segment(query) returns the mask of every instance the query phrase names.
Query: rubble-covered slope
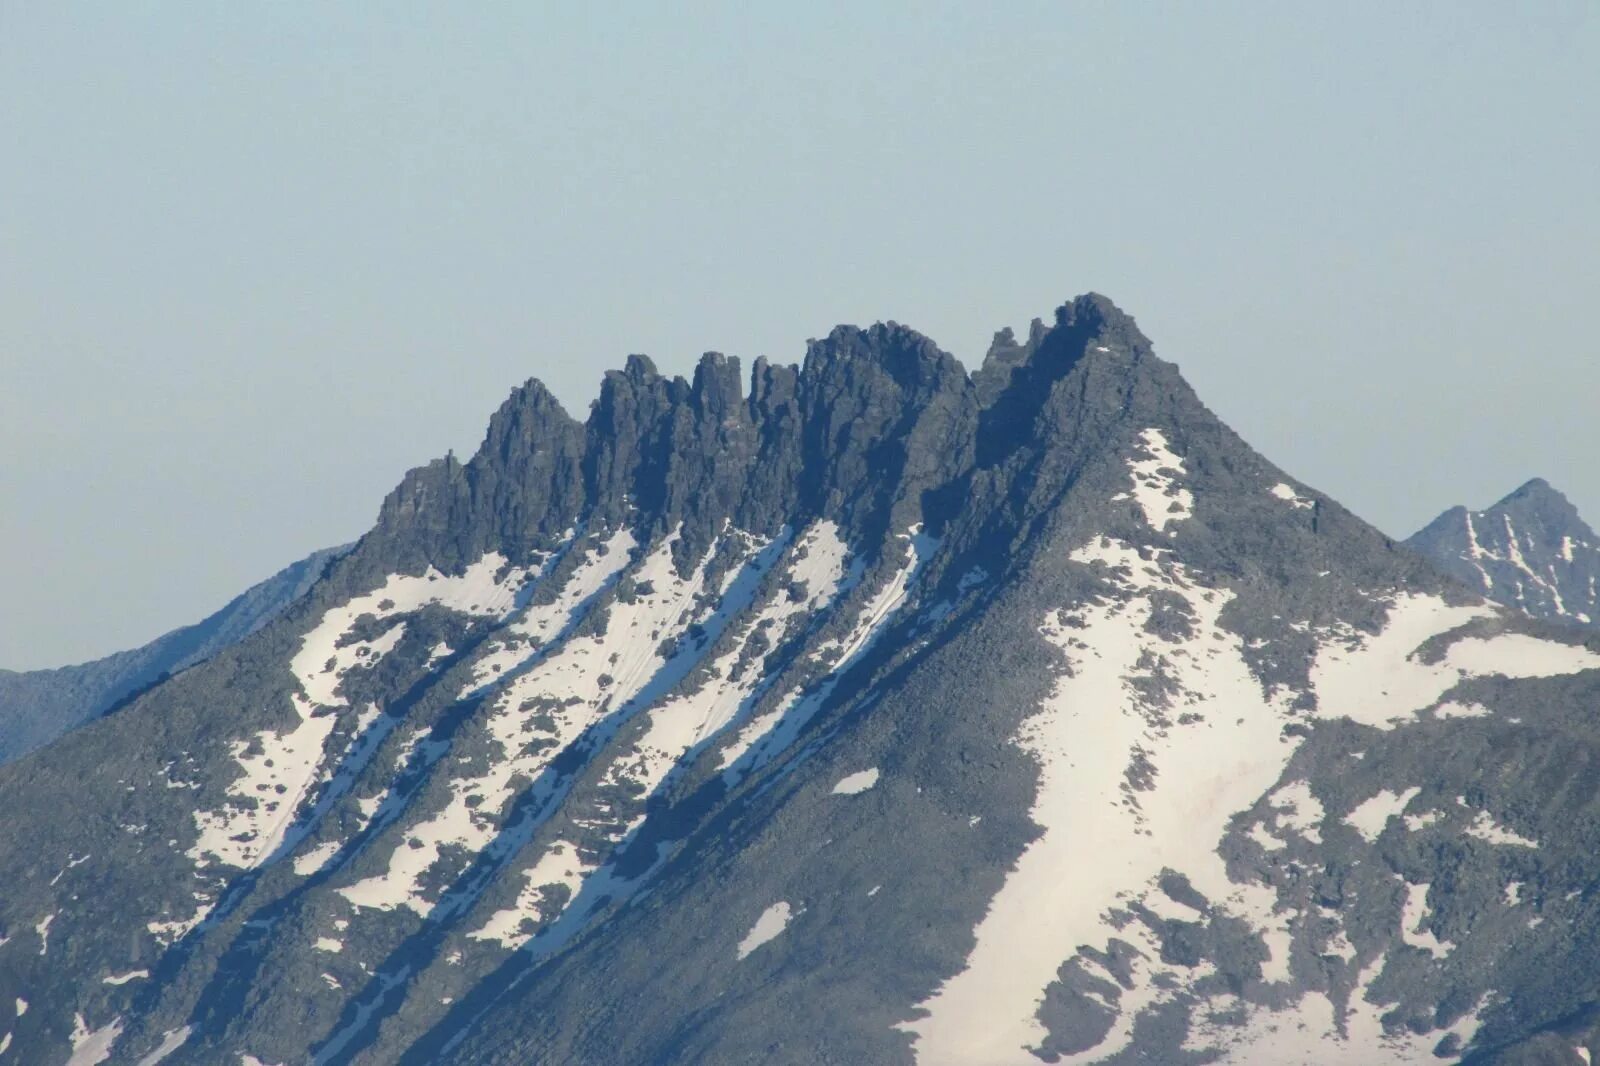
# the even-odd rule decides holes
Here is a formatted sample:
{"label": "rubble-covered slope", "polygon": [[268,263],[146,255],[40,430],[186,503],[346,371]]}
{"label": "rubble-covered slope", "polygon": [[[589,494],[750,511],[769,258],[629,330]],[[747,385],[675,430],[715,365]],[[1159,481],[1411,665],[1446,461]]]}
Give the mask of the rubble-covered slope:
{"label": "rubble-covered slope", "polygon": [[1600,694],[1600,645],[1490,606],[1249,450],[1107,300],[1080,297],[1022,341],[1003,333],[975,375],[904,327],[841,328],[810,346],[802,368],[756,362],[747,392],[735,361],[708,355],[691,381],[664,378],[635,356],[580,425],[532,382],[496,413],[479,454],[415,470],[383,506],[377,527],[300,602],[252,638],[154,689],[121,712],[0,771],[12,831],[1,842],[0,1042],[27,1063],[402,1062],[1367,1062],[1578,1054],[1600,971],[1589,964],[1593,751],[1586,722]]}

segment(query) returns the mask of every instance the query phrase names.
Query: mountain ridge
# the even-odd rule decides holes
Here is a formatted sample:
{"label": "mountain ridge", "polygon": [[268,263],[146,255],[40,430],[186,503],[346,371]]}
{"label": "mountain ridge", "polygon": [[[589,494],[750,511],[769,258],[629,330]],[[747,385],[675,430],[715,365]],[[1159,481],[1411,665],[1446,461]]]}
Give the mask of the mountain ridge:
{"label": "mountain ridge", "polygon": [[171,630],[144,645],[82,663],[41,670],[16,671],[0,668],[0,763],[14,759],[103,714],[109,713],[129,698],[250,635],[319,580],[326,566],[350,548],[350,544],[317,551],[255,584],[200,621]]}
{"label": "mountain ridge", "polygon": [[[799,367],[755,361],[747,395],[734,360],[708,356],[690,380],[662,378],[642,356],[609,375],[583,424],[532,381],[512,393],[467,463],[451,456],[407,473],[364,538],[306,595],[256,635],[0,773],[0,800],[30,835],[0,839],[13,887],[1,906],[0,1027],[34,1061],[53,1062],[103,1041],[112,1062],[202,1063],[245,1054],[266,1062],[1168,1062],[1430,1061],[1441,1056],[1508,1063],[1542,1042],[1595,1043],[1580,1014],[1600,997],[1591,971],[1538,966],[1600,936],[1582,884],[1600,823],[1584,781],[1600,764],[1582,712],[1600,686],[1600,640],[1498,609],[1247,447],[1107,300],[1070,301],[1023,343],[1004,331],[975,373],[905,326],[846,327],[810,344]],[[32,1005],[4,1015],[13,989]]]}

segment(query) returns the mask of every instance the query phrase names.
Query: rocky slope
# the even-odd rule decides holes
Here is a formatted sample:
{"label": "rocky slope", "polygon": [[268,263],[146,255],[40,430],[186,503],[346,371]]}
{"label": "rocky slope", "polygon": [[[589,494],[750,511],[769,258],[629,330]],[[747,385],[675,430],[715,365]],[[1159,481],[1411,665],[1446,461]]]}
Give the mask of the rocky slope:
{"label": "rocky slope", "polygon": [[1600,537],[1585,523],[1568,499],[1542,479],[1533,479],[1485,511],[1471,512],[1460,506],[1448,510],[1405,542],[1462,582],[1481,591],[1485,597],[1542,618],[1600,627]]}
{"label": "rocky slope", "polygon": [[1594,881],[1600,640],[1489,604],[1255,453],[1206,409],[1121,311],[1093,295],[1071,302],[1022,340],[1005,331],[975,374],[904,326],[842,327],[810,345],[800,368],[757,361],[747,381],[733,360],[707,355],[690,381],[661,376],[641,357],[608,376],[586,422],[575,422],[533,381],[505,402],[476,456],[414,470],[384,503],[376,527],[304,597],[258,633],[0,773],[10,832],[0,842],[0,1043],[26,1063],[1237,1063],[1586,1062],[1600,990]]}
{"label": "rocky slope", "polygon": [[10,761],[111,710],[125,699],[251,635],[311,588],[332,560],[349,546],[316,552],[253,586],[201,622],[172,631],[143,646],[86,663],[45,670],[13,671],[0,669],[0,763]]}

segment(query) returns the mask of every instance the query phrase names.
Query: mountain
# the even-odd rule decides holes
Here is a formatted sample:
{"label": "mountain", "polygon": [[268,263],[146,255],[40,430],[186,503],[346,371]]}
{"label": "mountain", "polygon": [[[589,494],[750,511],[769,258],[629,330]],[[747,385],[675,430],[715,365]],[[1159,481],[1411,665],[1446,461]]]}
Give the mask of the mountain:
{"label": "mountain", "polygon": [[1590,529],[1567,498],[1542,479],[1533,479],[1485,511],[1471,512],[1457,505],[1404,542],[1461,581],[1481,591],[1484,597],[1542,618],[1600,627],[1600,598],[1595,587],[1600,576],[1600,538]]}
{"label": "mountain", "polygon": [[253,586],[201,622],[172,631],[143,646],[86,663],[53,669],[19,672],[0,669],[0,763],[10,761],[111,710],[129,696],[199,662],[254,633],[305,592],[318,580],[328,564],[349,549],[345,546],[316,552]]}
{"label": "mountain", "polygon": [[606,376],[586,421],[572,420],[536,381],[513,391],[468,463],[449,457],[408,473],[357,546],[261,631],[1,771],[0,1042],[27,1063],[963,1063],[1580,1063],[1600,1046],[1600,817],[1600,637],[1493,605],[1261,457],[1221,422],[1108,299],[1086,295],[1020,337],[1003,331],[975,373],[905,326],[841,327],[810,343],[800,367],[707,355],[690,380],[663,376],[642,356]]}

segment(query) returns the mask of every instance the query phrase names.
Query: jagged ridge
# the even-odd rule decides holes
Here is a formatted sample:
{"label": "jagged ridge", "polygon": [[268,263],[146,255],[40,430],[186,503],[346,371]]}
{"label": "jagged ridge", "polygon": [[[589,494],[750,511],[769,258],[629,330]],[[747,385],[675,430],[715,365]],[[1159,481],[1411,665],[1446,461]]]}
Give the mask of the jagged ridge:
{"label": "jagged ridge", "polygon": [[[1285,477],[1217,421],[1108,300],[1083,297],[1020,343],[1003,333],[976,375],[905,327],[842,328],[811,344],[800,368],[756,362],[746,397],[736,362],[711,355],[690,381],[663,378],[640,356],[610,376],[584,425],[530,381],[495,416],[478,454],[414,470],[384,504],[376,529],[302,603],[251,639],[0,775],[0,800],[31,828],[28,843],[0,842],[15,888],[1,904],[0,992],[26,989],[33,1005],[7,1023],[19,1051],[45,1060],[103,1041],[118,1061],[208,1062],[244,1053],[269,1061],[997,1061],[1052,1057],[1274,1060],[1273,1011],[1364,1061],[1541,1039],[1584,1002],[1579,981],[1520,1005],[1547,973],[1515,969],[1590,921],[1578,903],[1509,958],[1488,946],[1523,913],[1501,899],[1511,881],[1556,901],[1577,874],[1592,815],[1556,822],[1515,793],[1517,780],[1571,781],[1592,751],[1571,713],[1600,656],[1490,610],[1321,495]],[[1503,840],[1473,843],[1481,833],[1537,837],[1554,860],[1537,866]],[[1421,969],[1421,924],[1457,950]],[[1468,887],[1443,900],[1427,889],[1442,875]],[[1413,847],[1406,812],[1441,843]]]}

